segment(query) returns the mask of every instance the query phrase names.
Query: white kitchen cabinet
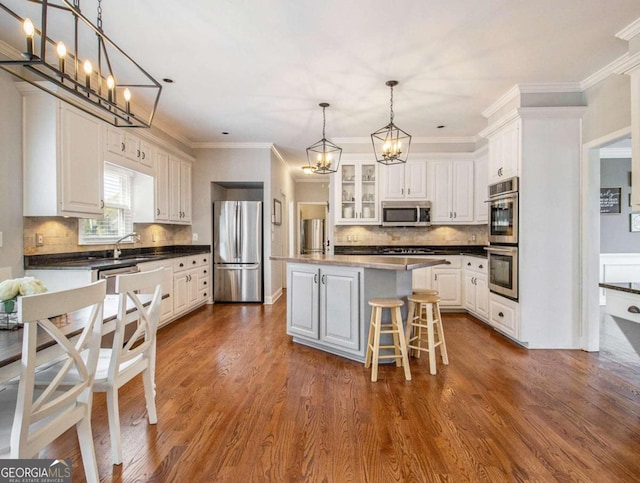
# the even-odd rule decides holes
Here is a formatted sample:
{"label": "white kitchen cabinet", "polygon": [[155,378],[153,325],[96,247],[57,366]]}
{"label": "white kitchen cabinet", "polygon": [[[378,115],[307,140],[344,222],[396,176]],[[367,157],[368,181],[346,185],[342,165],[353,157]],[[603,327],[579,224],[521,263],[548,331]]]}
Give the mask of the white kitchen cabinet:
{"label": "white kitchen cabinet", "polygon": [[380,174],[382,181],[383,190],[382,199],[387,200],[410,199],[419,200],[427,200],[427,164],[425,160],[412,161],[400,164],[383,166]]}
{"label": "white kitchen cabinet", "polygon": [[[107,143],[107,152],[117,156],[150,168],[153,166],[152,144],[134,134],[128,129],[119,128],[108,126],[106,131]],[[110,156],[109,159],[113,160],[114,158]],[[132,167],[130,164],[126,166]]]}
{"label": "white kitchen cabinet", "polygon": [[432,288],[431,285],[432,276],[431,271],[431,267],[423,267],[425,268],[414,269],[412,272],[412,289],[428,289]]}
{"label": "white kitchen cabinet", "polygon": [[496,329],[515,339],[519,339],[520,335],[520,327],[519,304],[516,302],[493,293],[491,293],[489,299],[489,323]]}
{"label": "white kitchen cabinet", "polygon": [[316,342],[326,348],[335,348],[356,353],[361,350],[360,329],[360,270],[301,264],[287,264],[287,319],[287,333],[307,340]]}
{"label": "white kitchen cabinet", "polygon": [[173,304],[174,306],[174,287],[172,259],[158,261],[148,262],[138,264],[138,268],[143,272],[155,270],[159,268],[163,268],[162,288],[163,296],[161,306],[160,325],[163,325],[171,319],[174,313]]}
{"label": "white kitchen cabinet", "polygon": [[169,156],[169,167],[168,171],[169,175],[169,220],[175,222],[184,223],[186,224],[191,223],[191,194],[192,189],[191,172],[192,170],[190,162],[184,161],[173,156]]}
{"label": "white kitchen cabinet", "polygon": [[489,153],[488,170],[489,184],[518,175],[521,155],[520,128],[520,121],[516,120],[491,134],[489,138]]}
{"label": "white kitchen cabinet", "polygon": [[472,160],[439,160],[428,162],[428,175],[429,197],[432,203],[431,214],[432,224],[467,224],[473,222],[474,216],[474,164]]}
{"label": "white kitchen cabinet", "polygon": [[482,258],[470,257],[463,257],[462,263],[463,265],[464,289],[464,307],[474,315],[484,320],[488,320],[489,292],[488,288],[487,267],[487,260]]}
{"label": "white kitchen cabinet", "polygon": [[210,254],[203,254],[173,259],[174,306],[173,304],[174,315],[178,315],[191,310],[207,301],[210,296],[210,279],[209,275],[210,263]]}
{"label": "white kitchen cabinet", "polygon": [[476,159],[474,163],[474,195],[475,199],[474,210],[474,222],[480,224],[488,223],[488,206],[486,202],[488,198],[488,152],[485,152]]}
{"label": "white kitchen cabinet", "polygon": [[154,185],[155,217],[156,221],[161,221],[165,222],[169,221],[169,155],[164,151],[157,149],[154,155],[155,159],[154,172]]}
{"label": "white kitchen cabinet", "polygon": [[23,95],[23,176],[24,198],[23,211],[24,216],[65,216],[86,218],[103,216],[103,162],[102,155],[103,137],[102,122],[36,88],[23,87],[21,83],[19,88]]}
{"label": "white kitchen cabinet", "polygon": [[457,308],[462,307],[461,265],[461,256],[445,256],[446,263],[443,265],[438,265],[431,267],[431,288],[437,290],[441,299],[440,306],[451,308],[455,307]]}
{"label": "white kitchen cabinet", "polygon": [[332,177],[332,181],[335,185],[334,192],[334,204],[337,208],[335,215],[335,224],[345,225],[380,224],[378,184],[379,172],[378,163],[374,162],[352,161],[342,161],[338,173]]}

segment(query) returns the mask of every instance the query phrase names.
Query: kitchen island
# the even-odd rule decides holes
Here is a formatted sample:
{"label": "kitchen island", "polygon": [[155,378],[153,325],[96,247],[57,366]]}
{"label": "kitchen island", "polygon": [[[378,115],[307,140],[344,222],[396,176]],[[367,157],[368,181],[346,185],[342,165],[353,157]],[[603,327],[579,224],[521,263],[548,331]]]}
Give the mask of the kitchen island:
{"label": "kitchen island", "polygon": [[[434,258],[419,258],[388,256],[306,255],[293,257],[271,256],[271,260],[281,260],[287,262],[287,334],[292,336],[294,342],[312,347],[359,362],[364,362],[368,337],[371,308],[367,303],[369,299],[383,297],[404,298],[412,293],[412,270],[446,263],[444,259]],[[403,318],[406,318],[406,304],[403,308]]]}
{"label": "kitchen island", "polygon": [[625,282],[623,283],[600,283],[599,286],[606,289],[606,312],[610,315],[634,322],[640,323],[640,283]]}

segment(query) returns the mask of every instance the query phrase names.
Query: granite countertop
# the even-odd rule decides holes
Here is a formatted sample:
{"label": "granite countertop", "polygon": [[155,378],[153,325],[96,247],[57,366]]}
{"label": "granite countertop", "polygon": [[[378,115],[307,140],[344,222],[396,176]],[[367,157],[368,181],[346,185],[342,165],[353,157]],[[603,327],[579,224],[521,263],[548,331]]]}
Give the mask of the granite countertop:
{"label": "granite countertop", "polygon": [[443,259],[433,258],[418,258],[395,256],[368,256],[346,255],[300,255],[298,256],[271,256],[270,260],[277,260],[300,263],[342,266],[403,271],[443,264],[447,262]]}
{"label": "granite countertop", "polygon": [[[486,245],[391,245],[387,246],[345,245],[334,245],[334,253],[337,255],[364,255],[368,256],[372,255],[395,256],[429,256],[434,255],[438,256],[457,255],[465,255],[483,258],[487,258],[487,254],[485,250]],[[409,253],[391,253],[395,250],[404,250]]]}
{"label": "granite countertop", "polygon": [[113,250],[92,251],[41,255],[24,255],[24,270],[95,270],[109,268],[134,266],[141,263],[193,255],[206,253],[210,253],[211,249],[210,245],[176,245],[172,246],[130,249],[123,249],[120,258],[113,259]]}
{"label": "granite countertop", "polygon": [[599,283],[599,286],[603,288],[618,291],[625,292],[633,294],[640,295],[640,283],[628,282],[623,282],[619,283]]}

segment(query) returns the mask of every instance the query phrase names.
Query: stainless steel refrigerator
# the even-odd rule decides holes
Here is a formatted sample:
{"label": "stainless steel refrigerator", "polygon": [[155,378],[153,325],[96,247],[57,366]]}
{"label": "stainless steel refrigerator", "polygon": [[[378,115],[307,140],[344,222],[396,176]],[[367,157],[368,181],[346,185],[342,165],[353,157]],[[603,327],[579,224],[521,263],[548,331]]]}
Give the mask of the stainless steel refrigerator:
{"label": "stainless steel refrigerator", "polygon": [[213,203],[214,275],[214,302],[263,302],[262,244],[263,240],[262,219],[262,202],[246,201],[222,201]]}
{"label": "stainless steel refrigerator", "polygon": [[325,242],[324,219],[305,219],[301,221],[301,250],[302,254],[324,253]]}

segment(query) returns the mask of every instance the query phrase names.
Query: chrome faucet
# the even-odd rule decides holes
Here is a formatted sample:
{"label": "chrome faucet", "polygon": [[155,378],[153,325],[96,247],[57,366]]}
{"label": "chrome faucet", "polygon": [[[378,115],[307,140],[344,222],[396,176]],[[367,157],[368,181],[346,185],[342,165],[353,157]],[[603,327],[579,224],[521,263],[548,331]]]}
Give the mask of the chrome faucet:
{"label": "chrome faucet", "polygon": [[119,248],[119,244],[125,239],[129,237],[137,237],[137,233],[135,231],[124,236],[118,240],[116,242],[114,246],[113,258],[118,260],[121,254],[121,250]]}

